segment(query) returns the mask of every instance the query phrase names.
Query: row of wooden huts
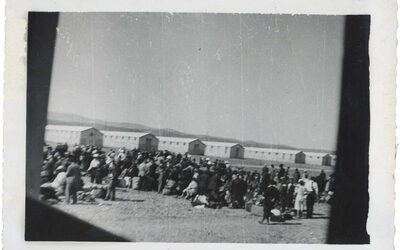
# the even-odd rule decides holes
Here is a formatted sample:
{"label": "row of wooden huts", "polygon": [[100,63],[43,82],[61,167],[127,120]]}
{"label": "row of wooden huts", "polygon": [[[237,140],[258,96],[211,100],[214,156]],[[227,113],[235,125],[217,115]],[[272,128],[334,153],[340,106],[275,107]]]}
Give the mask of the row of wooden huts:
{"label": "row of wooden huts", "polygon": [[150,133],[110,131],[99,130],[93,127],[70,126],[54,125],[46,125],[45,141],[48,143],[66,143],[69,145],[92,145],[113,148],[117,148],[124,147],[130,149],[134,148],[146,151],[166,150],[176,153],[188,153],[194,155],[200,155],[213,156],[223,158],[230,158],[243,159],[245,158],[280,162],[331,166],[335,165],[336,159],[334,155],[327,153],[304,152],[299,150],[288,150],[268,148],[245,147],[239,143],[218,142],[210,141],[203,141],[197,138],[180,138],[174,137],[156,136]]}

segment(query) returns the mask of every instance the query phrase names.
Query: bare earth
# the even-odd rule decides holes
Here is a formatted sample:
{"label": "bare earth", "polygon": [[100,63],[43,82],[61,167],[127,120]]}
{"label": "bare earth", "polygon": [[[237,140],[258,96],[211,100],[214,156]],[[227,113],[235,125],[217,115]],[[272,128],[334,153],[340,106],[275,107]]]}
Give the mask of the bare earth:
{"label": "bare earth", "polygon": [[159,194],[152,192],[137,191],[129,189],[117,189],[117,201],[109,201],[97,200],[97,204],[91,204],[78,201],[77,205],[68,205],[60,203],[53,206],[103,229],[132,241],[149,242],[224,242],[247,243],[325,243],[328,224],[329,204],[316,204],[314,209],[315,219],[300,219],[290,220],[283,223],[273,222],[269,225],[263,225],[256,223],[261,218],[251,214],[242,209],[230,209],[225,207],[217,210],[205,208],[200,209],[192,207],[189,201]]}

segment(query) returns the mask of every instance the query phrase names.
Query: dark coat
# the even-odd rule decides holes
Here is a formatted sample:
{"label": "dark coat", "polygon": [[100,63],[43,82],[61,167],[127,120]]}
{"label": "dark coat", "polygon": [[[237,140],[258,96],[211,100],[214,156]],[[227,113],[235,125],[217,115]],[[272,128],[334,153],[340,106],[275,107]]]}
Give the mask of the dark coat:
{"label": "dark coat", "polygon": [[114,167],[111,171],[111,176],[112,174],[111,181],[111,187],[115,187],[118,186],[119,180],[119,176],[121,173],[121,172],[118,166]]}
{"label": "dark coat", "polygon": [[204,195],[206,192],[208,187],[209,177],[208,173],[207,172],[203,172],[199,177],[198,182],[199,189],[199,193],[200,195]]}
{"label": "dark coat", "polygon": [[279,198],[279,192],[277,188],[273,186],[269,186],[264,193],[264,206],[266,206],[273,207],[275,203]]}
{"label": "dark coat", "polygon": [[264,174],[261,181],[260,189],[264,191],[269,186],[271,179],[271,175],[268,173],[264,173]]}
{"label": "dark coat", "polygon": [[205,172],[203,172],[199,177],[198,181],[198,185],[202,187],[207,188],[208,186],[209,179],[209,175]]}
{"label": "dark coat", "polygon": [[241,179],[238,178],[234,180],[233,179],[231,183],[230,190],[232,198],[236,199],[242,197],[243,197],[243,193],[242,188],[243,190],[243,184]]}
{"label": "dark coat", "polygon": [[294,183],[297,183],[299,181],[300,177],[300,172],[299,171],[295,171],[293,175],[293,179]]}
{"label": "dark coat", "polygon": [[222,184],[220,178],[221,177],[217,174],[212,175],[209,179],[208,186],[208,188],[206,189],[214,191],[218,191]]}
{"label": "dark coat", "polygon": [[69,183],[80,183],[81,181],[81,175],[79,166],[75,163],[73,163],[69,165],[66,172],[66,182]]}

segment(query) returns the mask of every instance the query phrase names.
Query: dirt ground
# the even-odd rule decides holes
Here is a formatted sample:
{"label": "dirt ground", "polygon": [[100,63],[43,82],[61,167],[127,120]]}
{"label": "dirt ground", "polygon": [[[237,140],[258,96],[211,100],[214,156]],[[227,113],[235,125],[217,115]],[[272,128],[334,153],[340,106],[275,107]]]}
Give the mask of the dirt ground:
{"label": "dirt ground", "polygon": [[256,223],[261,218],[251,214],[243,209],[230,209],[225,207],[221,209],[195,208],[186,200],[163,195],[152,192],[137,191],[130,189],[117,189],[117,201],[105,201],[98,199],[96,204],[80,202],[74,205],[68,205],[60,203],[54,206],[85,221],[132,241],[149,242],[224,242],[247,243],[325,243],[329,217],[329,204],[316,204],[314,211],[315,215],[313,219],[300,219],[290,220],[283,223],[273,222],[269,225]]}

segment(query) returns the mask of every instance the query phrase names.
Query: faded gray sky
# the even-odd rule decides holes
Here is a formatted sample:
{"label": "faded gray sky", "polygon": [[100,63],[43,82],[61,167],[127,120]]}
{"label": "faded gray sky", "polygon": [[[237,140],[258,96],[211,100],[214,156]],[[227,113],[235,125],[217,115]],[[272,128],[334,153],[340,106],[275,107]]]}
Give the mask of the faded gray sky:
{"label": "faded gray sky", "polygon": [[59,22],[48,110],[75,114],[108,121],[139,123],[157,128],[170,128],[189,133],[202,134],[293,146],[320,149],[335,150],[338,125],[344,24],[344,16],[306,16],[250,14],[193,14],[145,13],[61,13]]}

